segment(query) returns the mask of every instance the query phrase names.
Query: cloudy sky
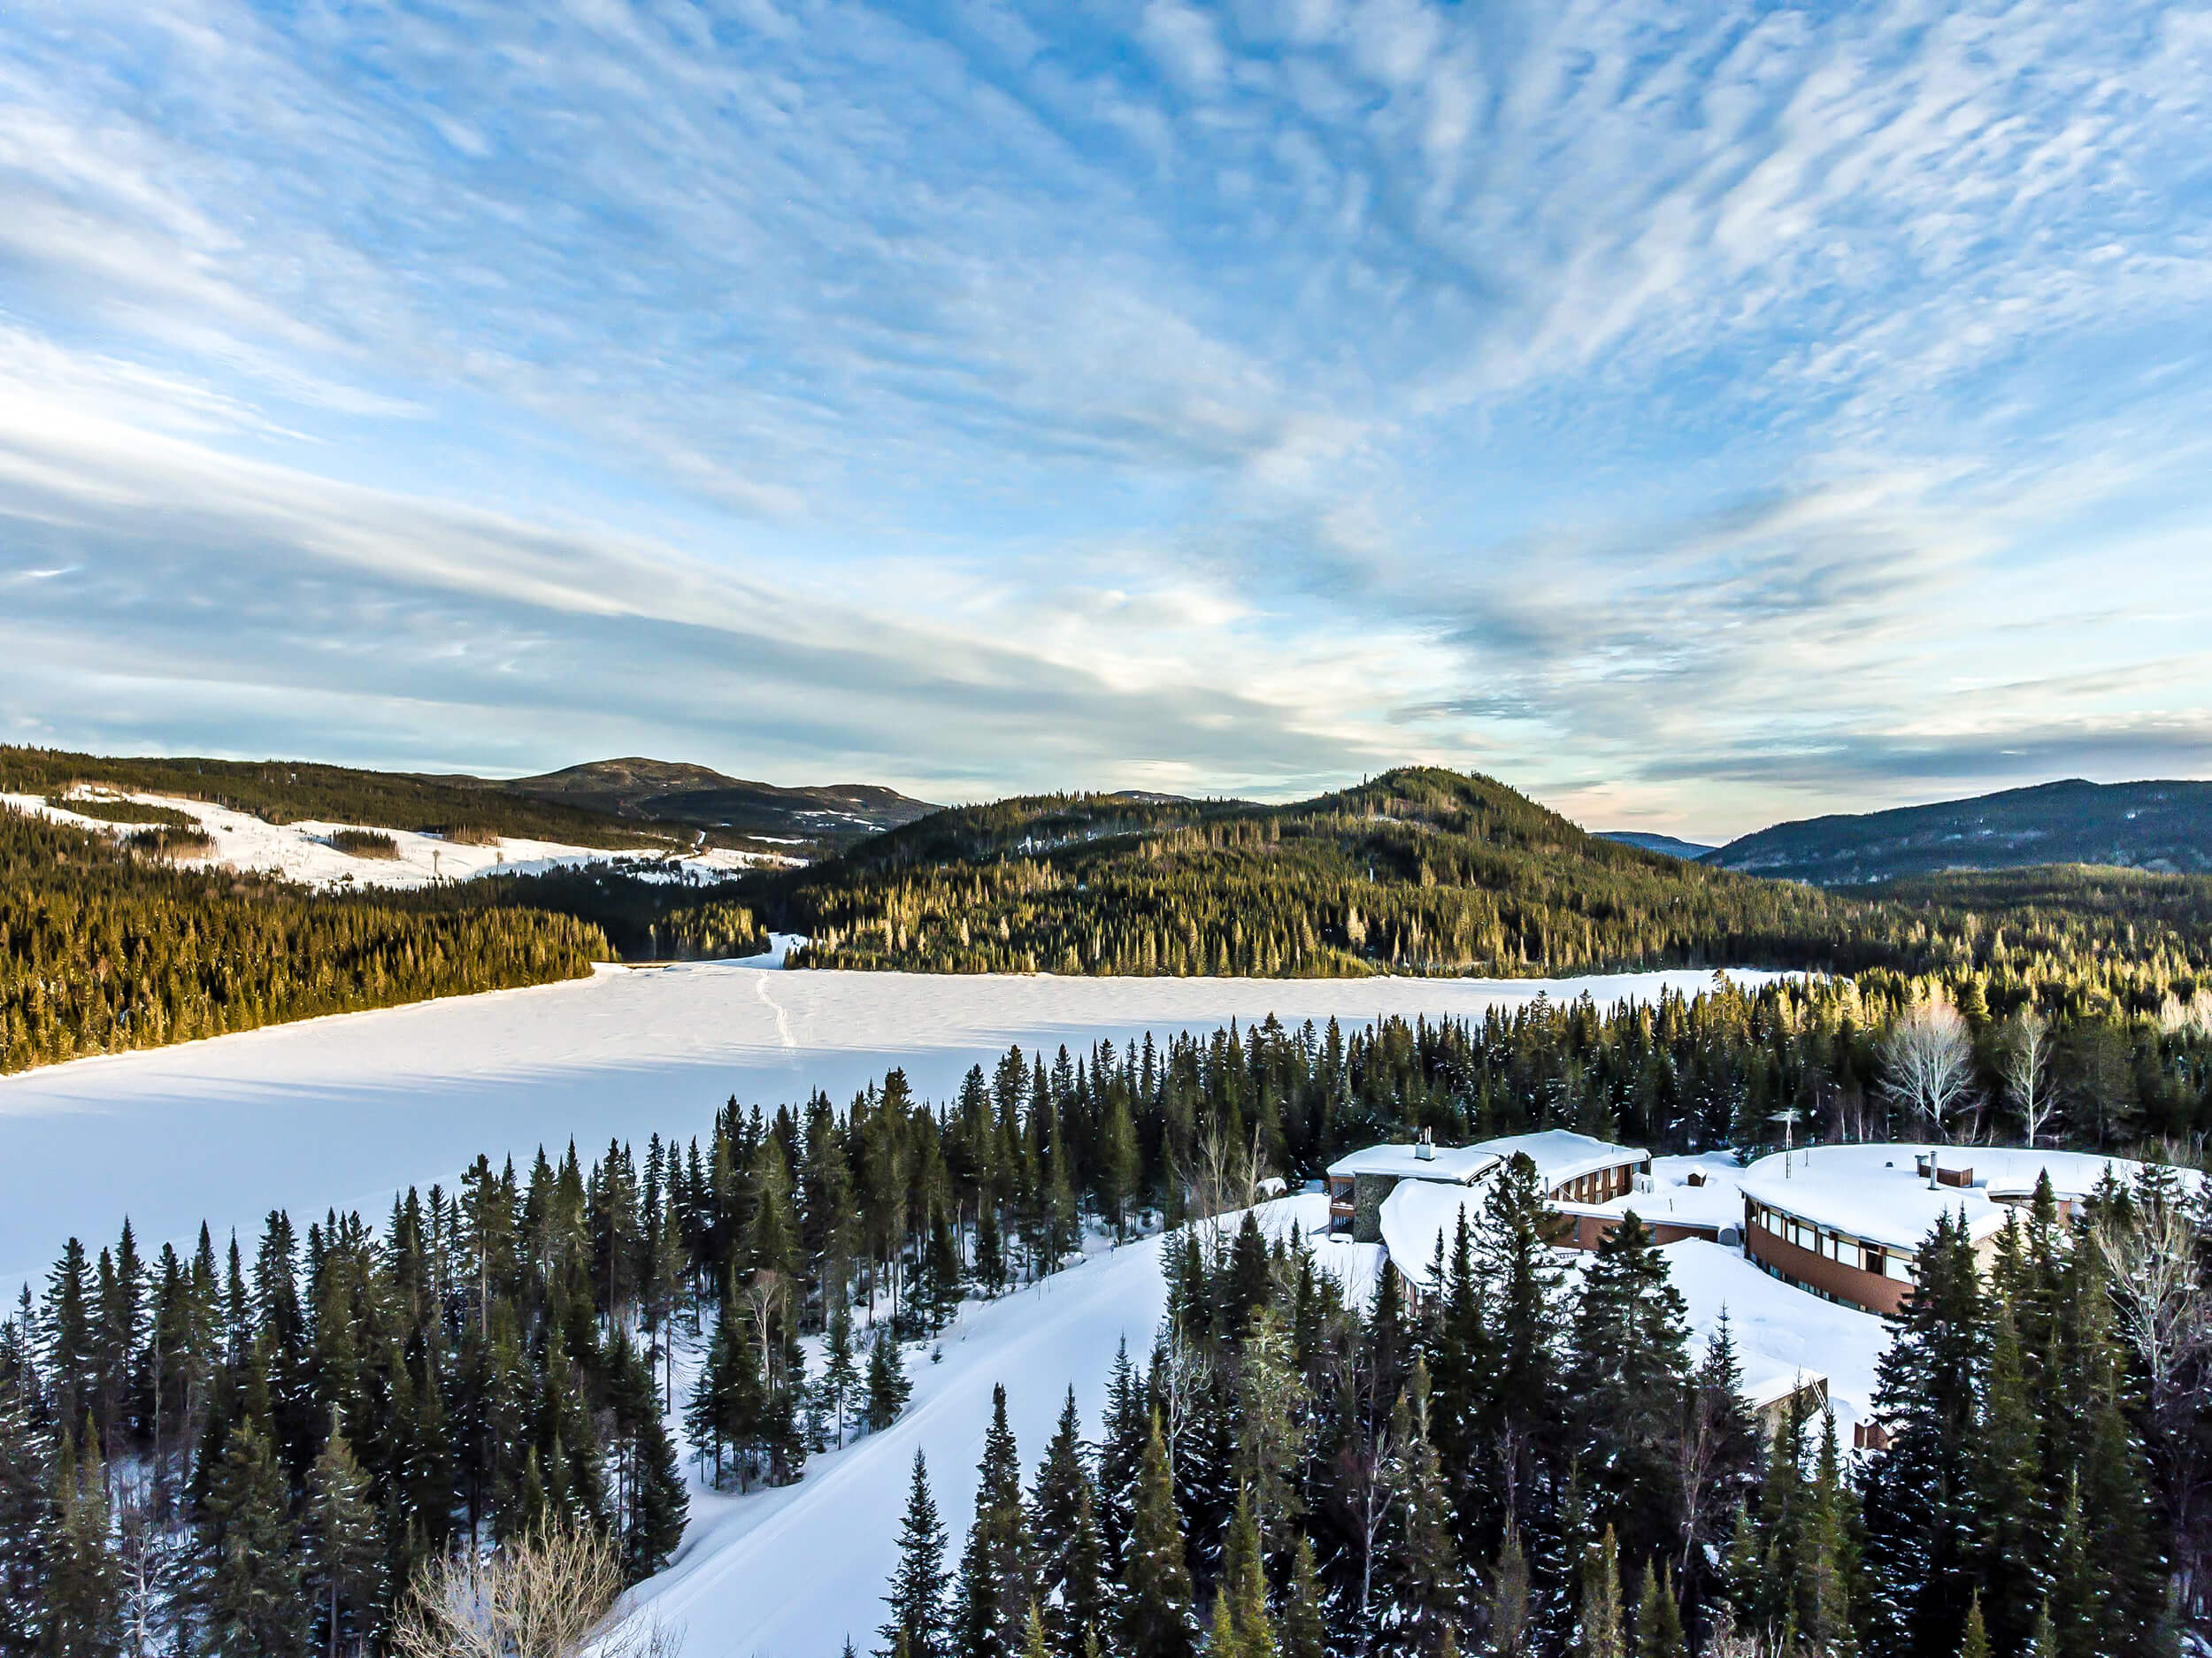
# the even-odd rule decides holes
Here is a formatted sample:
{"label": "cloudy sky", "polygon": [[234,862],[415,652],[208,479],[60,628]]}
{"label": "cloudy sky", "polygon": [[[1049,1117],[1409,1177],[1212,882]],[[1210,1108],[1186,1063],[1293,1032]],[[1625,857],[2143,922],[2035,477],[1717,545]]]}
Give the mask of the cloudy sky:
{"label": "cloudy sky", "polygon": [[1772,820],[2065,776],[2212,774],[2212,15],[2188,4],[1861,3],[1832,10],[1638,0],[810,4],[766,0],[14,1],[0,19],[0,728],[12,741],[511,772],[636,751],[785,781],[884,780],[939,800],[1081,783],[1286,795],[1416,758],[1487,770],[1589,822],[1722,835]]}

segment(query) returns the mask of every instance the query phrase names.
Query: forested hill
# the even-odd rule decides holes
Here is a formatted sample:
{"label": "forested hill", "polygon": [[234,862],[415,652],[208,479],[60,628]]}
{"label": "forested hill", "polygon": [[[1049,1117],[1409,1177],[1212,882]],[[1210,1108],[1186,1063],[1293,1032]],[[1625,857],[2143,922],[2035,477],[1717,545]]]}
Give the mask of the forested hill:
{"label": "forested hill", "polygon": [[786,787],[727,776],[703,766],[630,757],[581,764],[543,775],[495,782],[457,778],[457,783],[513,796],[565,803],[624,818],[685,825],[757,837],[795,839],[828,847],[845,846],[880,831],[910,823],[939,808],[874,784]]}
{"label": "forested hill", "polygon": [[618,818],[588,805],[490,789],[472,779],[439,779],[298,761],[239,762],[187,756],[111,756],[0,745],[0,792],[55,796],[80,784],[211,802],[278,824],[312,820],[455,834],[472,831],[611,849],[669,850],[695,838],[684,830]]}
{"label": "forested hill", "polygon": [[1739,839],[1707,856],[1704,862],[1727,870],[1827,885],[1857,885],[1952,870],[1984,871],[2064,864],[2127,867],[2160,872],[2212,873],[2212,782],[2155,781],[2107,785],[2073,779],[1967,799],[1864,814],[1838,815],[1781,824]]}
{"label": "forested hill", "polygon": [[2147,989],[2191,979],[2208,963],[2205,920],[2212,883],[2174,881],[2082,903],[2063,881],[2013,895],[1982,892],[1957,901],[1939,883],[1901,894],[1845,894],[1739,875],[1599,839],[1491,779],[1412,768],[1299,804],[1276,807],[1102,795],[1041,796],[940,812],[797,877],[782,901],[787,924],[813,939],[799,964],[943,971],[1337,976],[1380,971],[1507,974],[1719,964],[1959,972],[2000,965],[2013,973]]}
{"label": "forested hill", "polygon": [[615,952],[602,929],[589,921],[511,902],[511,882],[376,894],[319,894],[264,876],[173,868],[163,856],[18,811],[0,809],[0,1071],[230,1032],[290,1020],[582,976]]}
{"label": "forested hill", "polygon": [[765,840],[779,852],[832,850],[938,810],[886,787],[864,784],[789,787],[729,777],[704,766],[636,758],[593,762],[541,775],[509,779],[383,771],[300,761],[237,762],[191,756],[111,756],[0,745],[0,792],[55,796],[81,783],[212,802],[276,823],[317,820],[447,833],[472,831],[610,849],[669,850],[704,837],[721,844]]}

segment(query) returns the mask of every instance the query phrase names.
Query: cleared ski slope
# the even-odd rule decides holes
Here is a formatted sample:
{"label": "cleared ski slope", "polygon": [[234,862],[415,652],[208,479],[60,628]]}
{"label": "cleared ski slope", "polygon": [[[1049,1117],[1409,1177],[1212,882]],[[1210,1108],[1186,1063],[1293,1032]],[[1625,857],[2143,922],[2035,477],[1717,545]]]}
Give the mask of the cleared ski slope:
{"label": "cleared ski slope", "polygon": [[[1165,1307],[1160,1239],[1156,1237],[1097,1255],[994,1303],[970,1306],[936,1345],[942,1359],[910,1358],[915,1392],[909,1410],[891,1429],[810,1462],[803,1479],[793,1487],[740,1497],[693,1489],[691,1524],[676,1560],[637,1592],[639,1611],[682,1636],[681,1658],[836,1658],[848,1634],[862,1653],[873,1648],[916,1449],[926,1456],[932,1489],[949,1535],[949,1561],[956,1561],[972,1514],[994,1386],[1003,1383],[1027,1485],[1054,1428],[1068,1387],[1073,1385],[1087,1438],[1097,1440],[1116,1347],[1125,1339],[1137,1365],[1145,1364]],[[1310,1196],[1270,1206],[1325,1224],[1326,1200]]]}
{"label": "cleared ski slope", "polygon": [[1366,1023],[1381,1015],[1479,1016],[1486,1008],[1589,993],[1604,1002],[1704,988],[1710,976],[1691,971],[1554,981],[1093,979],[780,971],[727,963],[603,971],[586,980],[324,1018],[157,1050],[89,1059],[0,1078],[0,1294],[42,1277],[68,1236],[111,1241],[127,1215],[150,1256],[164,1240],[187,1243],[201,1220],[250,1233],[271,1208],[287,1207],[302,1224],[335,1204],[380,1217],[406,1184],[450,1183],[479,1152],[525,1163],[539,1145],[603,1149],[610,1139],[703,1133],[720,1101],[803,1101],[818,1086],[840,1102],[898,1065],[925,1099],[949,1099],[971,1064],[991,1063],[1010,1042],[1048,1052],[1263,1018]]}

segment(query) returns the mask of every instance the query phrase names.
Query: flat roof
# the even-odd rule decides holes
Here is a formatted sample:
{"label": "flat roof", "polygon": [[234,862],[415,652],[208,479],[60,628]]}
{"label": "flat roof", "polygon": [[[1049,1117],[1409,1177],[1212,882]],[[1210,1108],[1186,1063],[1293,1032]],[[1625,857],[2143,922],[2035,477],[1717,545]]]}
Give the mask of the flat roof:
{"label": "flat roof", "polygon": [[[2039,1175],[2047,1173],[2059,1199],[2080,1198],[2093,1190],[2108,1171],[2122,1185],[2132,1185],[2147,1165],[2102,1155],[2017,1148],[1875,1142],[1817,1147],[1763,1158],[1743,1171],[1740,1184],[1745,1196],[1809,1223],[1886,1247],[1915,1251],[1943,1215],[1964,1216],[1970,1236],[1978,1240],[2001,1229],[2009,1209],[1996,1199],[2032,1196]],[[1931,1186],[1917,1169],[1918,1159],[1932,1151],[1942,1167],[1970,1169],[1975,1183],[1972,1186]],[[2203,1181],[2193,1171],[2177,1171],[2185,1181]]]}
{"label": "flat roof", "polygon": [[1434,1147],[1432,1157],[1417,1156],[1416,1145],[1386,1143],[1349,1153],[1327,1167],[1329,1176],[1378,1175],[1466,1185],[1478,1178],[1501,1160],[1485,1147]]}
{"label": "flat roof", "polygon": [[[1601,1204],[1565,1206],[1578,1213],[1624,1215],[1632,1210],[1647,1224],[1666,1222],[1719,1228],[1740,1226],[1744,1214],[1740,1181],[1746,1169],[1727,1153],[1655,1156],[1649,1167],[1653,1190],[1622,1194]],[[1688,1184],[1693,1172],[1702,1177],[1701,1185]]]}
{"label": "flat roof", "polygon": [[1615,1144],[1567,1130],[1555,1129],[1485,1140],[1468,1149],[1492,1154],[1502,1162],[1517,1153],[1530,1157],[1547,1189],[1583,1176],[1628,1163],[1643,1161],[1648,1155],[1643,1149]]}

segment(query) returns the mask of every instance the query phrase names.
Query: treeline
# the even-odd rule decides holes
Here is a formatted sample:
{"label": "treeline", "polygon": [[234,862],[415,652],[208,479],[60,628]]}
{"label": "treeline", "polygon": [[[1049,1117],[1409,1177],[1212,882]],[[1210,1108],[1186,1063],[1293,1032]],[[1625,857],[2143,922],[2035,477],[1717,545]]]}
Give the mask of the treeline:
{"label": "treeline", "polygon": [[764,953],[771,943],[756,907],[756,886],[742,879],[708,879],[685,872],[640,875],[602,864],[560,867],[529,875],[489,874],[477,877],[456,891],[454,902],[549,911],[573,917],[603,934],[625,960],[687,961],[738,957]]}
{"label": "treeline", "polygon": [[0,1071],[208,1036],[320,1015],[578,977],[615,952],[598,928],[572,917],[444,892],[319,895],[277,880],[227,871],[183,871],[94,834],[13,810],[0,810]]}
{"label": "treeline", "polygon": [[58,796],[80,784],[211,802],[280,825],[304,819],[459,834],[488,833],[600,848],[664,850],[692,841],[692,833],[618,820],[606,814],[500,790],[402,774],[293,761],[236,762],[193,757],[114,757],[0,744],[0,792]]}
{"label": "treeline", "polygon": [[1844,894],[1732,874],[1596,839],[1489,779],[1417,769],[1296,806],[1159,804],[1118,796],[1059,797],[941,812],[794,879],[783,901],[791,928],[810,937],[796,964],[941,971],[1335,976],[1379,971],[1515,974],[1676,966],[1753,965],[1958,974],[1978,971],[2153,998],[2212,970],[2212,880],[2050,874],[2005,880],[1985,877],[1953,894],[1939,879],[1900,890]]}
{"label": "treeline", "polygon": [[1531,1164],[1520,1158],[1491,1188],[1479,1223],[1439,1241],[1435,1293],[1411,1312],[1391,1269],[1365,1312],[1348,1310],[1296,1240],[1270,1241],[1249,1215],[1233,1234],[1195,1226],[1170,1240],[1171,1310],[1146,1370],[1118,1365],[1095,1447],[1086,1443],[1071,1396],[1027,1490],[1000,1394],[957,1565],[918,1457],[876,1652],[883,1658],[1435,1658],[1466,1651],[1526,1658],[1991,1658],[2177,1654],[2185,1616],[2202,1612],[2205,1526],[2195,1488],[2211,1441],[2203,1345],[2181,1362],[2137,1316],[2139,1281],[2180,1276],[2203,1304],[2212,1214],[2165,1183],[2107,1191],[2066,1223],[2046,1186],[1981,1278],[1967,1240],[1948,1224],[1929,1240],[1921,1289],[1894,1327],[1876,1408],[1889,1448],[1856,1455],[1799,1395],[1768,1434],[1747,1409],[1724,1323],[1694,1360],[1665,1262],[1640,1223],[1620,1226],[1571,1286],[1547,1241],[1555,1226]]}

